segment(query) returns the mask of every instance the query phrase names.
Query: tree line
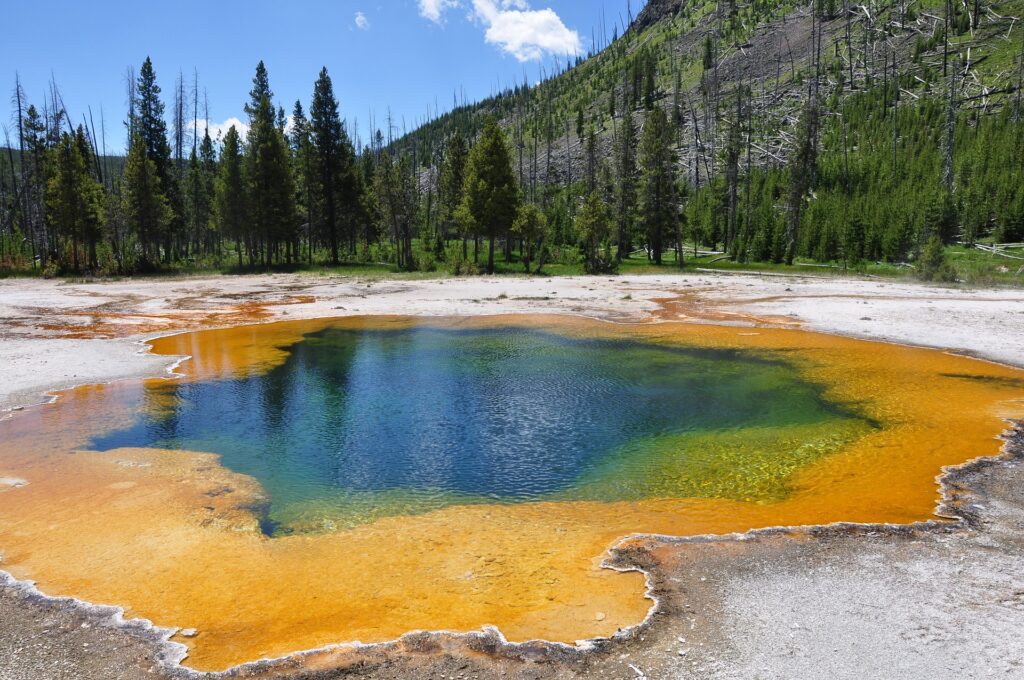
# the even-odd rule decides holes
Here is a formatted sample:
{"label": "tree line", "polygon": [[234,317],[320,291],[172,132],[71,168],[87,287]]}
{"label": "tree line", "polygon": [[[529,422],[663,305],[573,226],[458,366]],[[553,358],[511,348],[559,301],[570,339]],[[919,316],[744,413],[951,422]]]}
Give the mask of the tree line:
{"label": "tree line", "polygon": [[37,266],[70,272],[97,271],[125,273],[150,270],[198,260],[216,262],[233,255],[239,267],[298,262],[326,250],[330,263],[340,263],[343,249],[351,253],[369,213],[364,190],[364,174],[339,112],[330,77],[323,69],[315,83],[308,119],[300,102],[296,102],[290,125],[283,109],[275,106],[267,71],[262,61],[257,67],[246,111],[250,124],[245,132],[230,127],[222,140],[212,140],[208,127],[195,135],[190,157],[183,159],[181,96],[175,96],[174,128],[169,132],[160,88],[152,62],[147,57],[130,88],[127,120],[128,150],[119,176],[106,178],[94,137],[83,124],[74,129],[65,111],[44,118],[33,104],[22,106],[23,96],[17,87],[18,163],[14,163],[12,143],[4,214],[8,249],[28,251]]}
{"label": "tree line", "polygon": [[[152,271],[195,262],[232,263],[240,269],[306,263],[385,262],[401,270],[434,268],[445,262],[457,272],[495,272],[496,257],[522,262],[524,271],[541,271],[551,252],[551,220],[559,221],[558,210],[530,200],[515,174],[510,140],[494,117],[486,120],[475,140],[452,134],[438,165],[438,182],[430,182],[409,154],[395,152],[378,130],[370,144],[358,152],[341,116],[330,75],[324,68],[316,80],[308,110],[297,100],[290,117],[276,104],[265,64],[258,63],[246,109],[250,124],[245,132],[231,126],[220,141],[198,128],[187,160],[181,149],[182,111],[177,111],[170,131],[154,65],[147,57],[132,82],[127,119],[128,149],[118,173],[105,173],[107,163],[87,125],[72,126],[66,112],[44,117],[33,104],[18,105],[18,143],[8,147],[10,157],[4,185],[5,259],[23,256],[45,270],[64,273],[126,273]],[[607,160],[593,157],[580,212],[558,235],[557,244],[578,247],[587,271],[611,271],[634,221],[645,224],[658,263],[668,242],[677,237],[677,177],[669,122],[663,113],[638,141],[639,151],[623,147],[626,159],[637,158],[639,166],[626,170],[638,188],[622,191]]]}
{"label": "tree line", "polygon": [[[870,18],[889,32],[876,52],[874,26],[864,26],[860,50],[848,6],[819,0],[809,5],[810,50],[800,64],[789,54],[788,84],[782,84],[783,56],[780,51],[773,79],[726,84],[720,69],[726,43],[746,39],[757,12],[773,17],[777,7],[717,3],[689,69],[654,42],[686,39],[693,25],[661,22],[631,53],[632,33],[538,87],[572,102],[588,73],[612,85],[605,100],[553,114],[551,99],[534,99],[525,85],[495,109],[462,107],[398,141],[377,129],[362,149],[348,131],[326,68],[317,77],[308,107],[296,101],[289,114],[275,101],[265,65],[258,64],[246,109],[250,125],[215,140],[196,126],[186,158],[187,99],[180,75],[175,85],[170,126],[152,63],[147,59],[132,80],[127,125],[130,141],[126,158],[112,164],[88,123],[73,127],[55,94],[37,111],[16,87],[17,143],[8,143],[8,162],[0,176],[0,259],[28,261],[49,271],[126,273],[179,266],[232,264],[239,269],[307,264],[376,263],[407,271],[445,268],[456,273],[495,272],[499,259],[534,274],[551,262],[579,264],[589,273],[614,272],[627,258],[683,267],[689,254],[712,251],[737,262],[793,263],[799,258],[857,267],[870,260],[903,263],[923,258],[930,242],[1024,241],[1024,125],[1020,106],[1024,39],[1015,63],[1016,84],[974,96],[968,89],[978,58],[952,44],[958,33],[968,39],[978,17],[947,1],[944,17],[930,18],[931,36],[904,53],[912,9],[891,8]],[[797,108],[765,107],[788,97],[799,101]],[[683,86],[684,73],[698,81],[692,93]],[[554,142],[563,123],[561,159]],[[529,106],[530,116],[515,115],[518,106]],[[1022,35],[1012,23],[1006,37]],[[198,95],[191,109],[198,120]]]}

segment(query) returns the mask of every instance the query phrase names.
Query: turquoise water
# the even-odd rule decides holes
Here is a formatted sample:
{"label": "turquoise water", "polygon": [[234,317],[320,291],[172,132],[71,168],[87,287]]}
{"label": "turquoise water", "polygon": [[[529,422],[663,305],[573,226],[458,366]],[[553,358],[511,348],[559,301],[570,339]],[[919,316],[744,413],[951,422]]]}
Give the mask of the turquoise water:
{"label": "turquoise water", "polygon": [[689,349],[630,341],[587,340],[516,328],[455,331],[424,327],[401,330],[352,330],[332,328],[309,335],[289,349],[287,361],[263,374],[198,382],[165,382],[146,387],[151,397],[132,426],[93,440],[96,450],[141,447],[218,453],[227,467],[258,479],[271,497],[267,532],[324,530],[357,524],[383,515],[426,511],[456,503],[509,503],[557,499],[622,500],[655,497],[717,496],[769,502],[785,496],[787,478],[799,467],[836,450],[871,429],[871,424],[827,400],[789,364],[742,352]]}

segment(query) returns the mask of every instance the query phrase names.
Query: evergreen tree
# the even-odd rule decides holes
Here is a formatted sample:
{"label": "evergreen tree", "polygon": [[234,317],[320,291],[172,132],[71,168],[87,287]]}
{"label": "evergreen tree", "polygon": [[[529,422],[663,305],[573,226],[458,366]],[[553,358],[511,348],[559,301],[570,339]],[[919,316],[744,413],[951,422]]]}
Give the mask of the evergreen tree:
{"label": "evergreen tree", "polygon": [[46,133],[46,123],[34,105],[29,105],[26,112],[21,133],[23,137],[22,176],[22,191],[24,195],[22,206],[23,231],[30,237],[34,251],[42,266],[46,265],[51,251],[54,247],[49,234],[44,201],[47,182],[48,164]]}
{"label": "evergreen tree", "polygon": [[378,210],[383,223],[390,228],[393,240],[397,246],[397,263],[400,269],[410,271],[414,269],[416,264],[413,257],[412,248],[413,225],[416,213],[416,199],[414,175],[409,165],[408,159],[404,157],[397,162],[393,161],[389,152],[383,151],[377,163],[374,185],[374,193]]}
{"label": "evergreen tree", "polygon": [[248,205],[244,175],[244,162],[240,137],[235,126],[231,126],[225,135],[217,179],[214,205],[217,219],[221,233],[234,241],[239,268],[243,267],[242,241],[249,239],[249,251],[250,263],[254,258],[249,230]]}
{"label": "evergreen tree", "polygon": [[213,240],[217,241],[219,256],[220,238],[216,233],[212,222],[215,187],[218,166],[216,148],[207,128],[205,128],[203,139],[199,146],[200,188],[204,210],[198,222],[208,235],[208,252],[212,252]]}
{"label": "evergreen tree", "polygon": [[588,192],[595,191],[597,187],[598,157],[598,143],[596,133],[591,129],[586,138],[585,154],[586,158],[586,168],[587,188]]}
{"label": "evergreen tree", "polygon": [[655,55],[649,51],[642,57],[643,71],[643,96],[644,106],[646,110],[650,111],[654,109],[657,90],[657,61]]}
{"label": "evergreen tree", "polygon": [[380,225],[381,221],[377,206],[377,202],[373,194],[377,168],[377,157],[372,149],[368,147],[363,150],[359,160],[358,175],[358,180],[364,191],[363,208],[363,223],[364,231],[362,237],[366,247],[365,254],[368,258],[370,245],[379,242],[381,237]]}
{"label": "evergreen tree", "polygon": [[[539,207],[531,203],[523,205],[519,211],[511,231],[522,240],[522,258],[525,272],[529,273],[536,254],[540,253],[544,246],[544,241],[548,232],[548,224],[547,217]],[[541,260],[537,274],[543,267],[543,260]]]}
{"label": "evergreen tree", "polygon": [[[464,137],[458,131],[449,138],[441,166],[439,177],[439,194],[441,237],[442,242],[446,241],[450,233],[456,225],[456,213],[463,199],[465,171],[469,151]],[[463,237],[463,258],[467,258],[466,247],[466,239]]]}
{"label": "evergreen tree", "polygon": [[191,240],[195,249],[203,248],[208,255],[213,250],[213,240],[210,230],[213,207],[214,185],[216,166],[215,153],[212,140],[207,129],[200,145],[198,156],[194,149],[190,155],[187,178],[188,192],[188,201],[187,205]]}
{"label": "evergreen tree", "polygon": [[627,107],[623,112],[617,145],[615,160],[618,183],[618,190],[615,203],[618,238],[616,259],[620,262],[624,258],[628,258],[632,249],[632,241],[637,199],[637,186],[638,176],[636,156],[637,132],[631,110]]}
{"label": "evergreen tree", "polygon": [[149,156],[146,145],[139,130],[132,139],[126,161],[123,179],[126,222],[138,237],[142,250],[142,261],[144,266],[152,266],[157,262],[159,236],[165,232],[172,218],[171,210],[166,196],[163,192],[156,164]]}
{"label": "evergreen tree", "polygon": [[75,145],[84,168],[79,187],[81,238],[86,246],[90,267],[94,272],[98,267],[97,247],[103,236],[105,199],[102,184],[97,180],[98,172],[95,166],[96,156],[83,126],[79,125],[75,134]]}
{"label": "evergreen tree", "polygon": [[89,174],[89,161],[91,154],[83,131],[80,127],[77,134],[63,133],[57,146],[51,150],[51,161],[52,173],[45,190],[45,202],[47,219],[57,236],[71,240],[71,268],[77,272],[81,271],[81,246],[87,246],[88,266],[94,271],[97,267],[97,244],[102,235],[103,215],[104,210],[102,188]]}
{"label": "evergreen tree", "polygon": [[727,226],[725,232],[725,249],[730,252],[733,259],[739,259],[737,239],[738,235],[738,218],[739,200],[738,196],[740,160],[742,148],[743,120],[743,89],[741,85],[736,94],[736,106],[735,117],[729,126],[724,151],[726,192],[724,197],[724,204],[727,208]]}
{"label": "evergreen tree", "polygon": [[584,269],[589,274],[607,273],[615,270],[615,262],[611,254],[612,223],[605,204],[599,192],[593,191],[585,199],[583,205],[576,218],[576,229],[583,244],[584,258]]}
{"label": "evergreen tree", "polygon": [[[160,233],[147,235],[148,239],[154,239],[156,244],[162,243],[164,263],[170,263],[172,258],[173,239],[180,219],[181,209],[180,193],[173,167],[166,123],[164,119],[165,107],[160,97],[161,89],[157,83],[155,71],[151,60],[148,56],[143,63],[138,76],[134,103],[135,119],[130,121],[131,129],[138,134],[145,149],[145,157],[154,164],[160,191],[165,197],[171,212],[169,218],[162,223]],[[150,249],[150,257],[157,258],[152,242],[144,245],[144,249]]]}
{"label": "evergreen tree", "polygon": [[302,106],[301,101],[297,100],[293,108],[292,123],[289,139],[292,157],[292,163],[297,191],[297,208],[302,211],[306,222],[305,229],[308,241],[309,256],[311,263],[314,232],[314,214],[318,214],[316,186],[317,174],[310,125]]}
{"label": "evergreen tree", "polygon": [[311,139],[317,179],[316,188],[323,207],[323,223],[331,253],[331,263],[337,265],[339,261],[339,204],[345,197],[346,185],[353,170],[346,145],[347,138],[338,110],[338,103],[334,95],[332,82],[325,67],[323,68],[315,85],[311,108]]}
{"label": "evergreen tree", "polygon": [[509,231],[517,215],[519,196],[509,150],[505,136],[495,119],[490,117],[486,122],[480,138],[470,151],[467,163],[463,204],[465,211],[472,219],[480,233],[489,239],[487,274],[494,274],[494,249],[495,239]]}
{"label": "evergreen tree", "polygon": [[817,141],[818,111],[816,103],[811,98],[804,107],[798,124],[797,137],[797,146],[789,161],[789,194],[788,207],[789,211],[787,241],[785,256],[786,264],[792,265],[797,249],[800,223],[807,193],[812,189],[812,183],[815,173]]}
{"label": "evergreen tree", "polygon": [[648,117],[639,148],[640,186],[640,218],[647,231],[648,243],[654,263],[661,266],[666,236],[675,233],[678,223],[676,153],[674,149],[674,132],[664,110],[654,109]]}
{"label": "evergreen tree", "polygon": [[262,61],[258,64],[247,110],[250,117],[250,128],[246,147],[247,193],[250,199],[249,214],[253,231],[259,240],[264,266],[280,256],[280,247],[284,245],[286,261],[290,263],[297,252],[295,241],[297,231],[290,159],[287,143],[277,121],[266,69]]}
{"label": "evergreen tree", "polygon": [[944,249],[944,245],[940,237],[937,235],[930,238],[924,249],[919,265],[918,276],[925,281],[933,281],[952,282],[956,281],[956,272],[949,263]]}

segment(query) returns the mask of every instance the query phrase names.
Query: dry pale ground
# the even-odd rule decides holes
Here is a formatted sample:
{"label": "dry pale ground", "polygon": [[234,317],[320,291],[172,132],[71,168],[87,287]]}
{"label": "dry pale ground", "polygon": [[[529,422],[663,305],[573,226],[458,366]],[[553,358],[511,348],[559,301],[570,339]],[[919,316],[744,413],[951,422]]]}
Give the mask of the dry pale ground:
{"label": "dry pale ground", "polygon": [[[1016,449],[1002,461],[971,466],[946,484],[953,510],[967,519],[962,526],[810,530],[791,535],[763,534],[709,541],[652,541],[621,559],[647,566],[660,604],[657,614],[631,637],[583,655],[533,646],[509,648],[492,635],[450,638],[419,634],[394,644],[239,669],[244,677],[524,677],[907,678],[1024,677],[1024,464],[1018,435]],[[93,283],[22,280],[0,280],[0,410],[41,402],[43,392],[80,384],[161,374],[169,362],[146,354],[142,339],[181,330],[292,319],[361,314],[465,315],[550,312],[576,314],[622,322],[684,320],[734,324],[777,325],[947,349],[1024,367],[1024,291],[946,288],[885,281],[697,273],[678,276],[532,279],[522,278],[397,281],[297,275],[154,279]],[[124,678],[186,675],[161,658],[174,652],[159,644],[153,631],[119,626],[110,612],[42,598],[19,585],[0,586],[0,678]]]}

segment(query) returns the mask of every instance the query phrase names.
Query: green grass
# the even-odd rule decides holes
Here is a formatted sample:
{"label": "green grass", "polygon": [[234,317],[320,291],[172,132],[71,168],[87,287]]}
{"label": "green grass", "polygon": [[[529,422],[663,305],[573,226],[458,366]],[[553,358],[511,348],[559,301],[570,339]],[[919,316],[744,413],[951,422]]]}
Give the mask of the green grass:
{"label": "green grass", "polygon": [[[217,262],[211,261],[177,266],[152,272],[130,275],[135,279],[218,275],[231,276],[274,273],[283,274],[289,273],[319,277],[335,276],[381,280],[421,280],[456,277],[447,262],[436,262],[431,270],[405,272],[390,264],[349,262],[334,266],[316,260],[319,255],[314,255],[315,262],[239,268],[233,260]],[[697,269],[730,272],[749,272],[826,277],[869,277],[899,280],[917,280],[917,270],[887,263],[867,262],[855,267],[845,267],[842,262],[820,263],[800,258],[791,266],[779,263],[763,262],[743,263],[720,259],[721,255],[692,256],[693,247],[691,243],[684,254],[685,272]],[[956,270],[960,285],[1024,287],[1024,261],[1007,258],[960,246],[950,246],[946,251],[950,262]],[[641,254],[622,260],[617,276],[667,275],[679,272],[674,252],[668,251],[660,267],[650,262]],[[565,261],[547,262],[540,276],[553,278],[585,275],[582,261]],[[526,272],[517,253],[507,263],[498,252],[495,264],[495,276],[510,277],[536,276]],[[42,270],[11,267],[0,265],[0,278],[43,278]],[[84,277],[79,274],[57,277],[67,281],[118,280],[121,276]],[[423,250],[416,247],[417,255],[423,256]],[[481,256],[480,272],[485,267]],[[1024,257],[1024,248],[1019,255]]]}
{"label": "green grass", "polygon": [[[990,286],[994,285],[1024,287],[1024,260],[1020,260],[1002,257],[974,249],[957,246],[947,249],[947,255],[962,281],[969,284]],[[1024,258],[1024,248],[1013,253]]]}

